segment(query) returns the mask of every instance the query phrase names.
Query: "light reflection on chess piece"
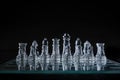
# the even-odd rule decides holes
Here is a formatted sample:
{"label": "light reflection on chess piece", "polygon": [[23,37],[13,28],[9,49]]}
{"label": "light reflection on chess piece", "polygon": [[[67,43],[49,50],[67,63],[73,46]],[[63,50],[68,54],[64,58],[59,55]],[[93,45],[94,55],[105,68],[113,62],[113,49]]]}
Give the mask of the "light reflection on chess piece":
{"label": "light reflection on chess piece", "polygon": [[93,48],[89,41],[86,41],[84,44],[84,50],[83,48],[84,55],[83,60],[86,61],[93,62],[94,64],[94,59]]}
{"label": "light reflection on chess piece", "polygon": [[95,57],[93,51],[93,46],[90,47],[90,48],[89,61],[90,65],[94,65],[95,63]]}
{"label": "light reflection on chess piece", "polygon": [[79,63],[80,62],[74,62],[74,65],[75,71],[78,71],[80,66]]}
{"label": "light reflection on chess piece", "polygon": [[62,70],[64,71],[71,70],[72,66],[72,63],[62,62]]}
{"label": "light reflection on chess piece", "polygon": [[16,61],[18,68],[18,70],[25,70],[27,63],[27,58],[26,49],[27,43],[19,43],[19,47],[18,54],[16,57]]}
{"label": "light reflection on chess piece", "polygon": [[96,64],[98,61],[102,61],[100,62],[104,65],[106,65],[107,61],[107,58],[104,51],[104,45],[106,44],[102,43],[96,43],[97,49],[96,60]]}
{"label": "light reflection on chess piece", "polygon": [[49,70],[48,69],[50,65],[49,63],[42,63],[41,61],[40,66],[40,70],[43,71]]}
{"label": "light reflection on chess piece", "polygon": [[69,50],[68,52],[69,48],[68,50],[69,47],[66,47],[65,50],[65,54],[63,58],[65,59],[62,61],[62,65],[63,71],[66,70],[71,70],[72,64],[73,60],[72,62],[72,58],[69,54],[68,56]]}
{"label": "light reflection on chess piece", "polygon": [[76,72],[77,71],[79,67],[80,62],[82,59],[83,54],[82,49],[81,42],[79,38],[77,38],[75,42],[75,52],[73,56],[73,61]]}
{"label": "light reflection on chess piece", "polygon": [[28,62],[30,69],[31,70],[35,70],[39,67],[39,63],[37,53],[38,55],[37,46],[38,48],[38,43],[34,40],[32,43],[31,47],[30,48],[30,53],[28,58]]}
{"label": "light reflection on chess piece", "polygon": [[47,38],[44,38],[42,42],[42,49],[40,57],[39,55],[39,60],[41,68],[41,70],[47,70],[50,63],[50,56],[48,52],[48,42]]}
{"label": "light reflection on chess piece", "polygon": [[79,64],[81,56],[83,56],[82,48],[80,39],[78,37],[75,42],[75,52],[73,56],[73,62],[78,62]]}
{"label": "light reflection on chess piece", "polygon": [[63,36],[63,47],[62,58],[63,70],[65,66],[66,67],[65,65],[69,65],[68,68],[71,69],[72,63],[72,56],[71,52],[70,39],[70,35],[65,33]]}
{"label": "light reflection on chess piece", "polygon": [[60,60],[61,56],[60,56],[59,43],[60,39],[55,38],[51,40],[53,41],[53,43],[52,47],[52,51],[51,60],[52,70],[59,70],[59,66],[61,59]]}
{"label": "light reflection on chess piece", "polygon": [[99,71],[103,71],[105,68],[105,64],[103,63],[99,60],[98,62],[97,60],[96,66],[96,70]]}
{"label": "light reflection on chess piece", "polygon": [[54,70],[58,71],[60,68],[60,63],[57,63],[53,62],[52,64],[51,62],[52,68],[53,72]]}
{"label": "light reflection on chess piece", "polygon": [[83,60],[84,62],[88,61],[88,54],[90,53],[90,49],[91,45],[89,41],[85,41],[84,44],[83,52],[84,54]]}
{"label": "light reflection on chess piece", "polygon": [[78,70],[85,71],[93,71],[94,70],[94,66],[96,66],[91,64],[92,63],[86,62],[81,64],[80,65],[80,69]]}
{"label": "light reflection on chess piece", "polygon": [[49,63],[50,61],[50,56],[48,52],[48,42],[47,38],[44,38],[43,42],[42,40],[42,51],[40,57],[40,62],[43,63]]}
{"label": "light reflection on chess piece", "polygon": [[[38,70],[40,67],[40,70],[44,71],[49,70],[57,70],[57,71],[62,69],[64,71],[68,70],[69,71],[73,70],[78,71],[89,71],[95,70],[99,71],[104,70],[105,67],[107,63],[107,58],[104,51],[104,43],[96,43],[97,48],[97,52],[96,56],[94,56],[93,47],[89,41],[85,41],[84,44],[84,48],[83,46],[82,48],[81,42],[79,38],[76,39],[75,44],[75,51],[73,55],[73,57],[71,53],[70,39],[70,35],[65,33],[63,36],[63,48],[62,55],[60,55],[60,51],[59,47],[60,47],[59,43],[60,39],[54,38],[52,39],[53,43],[52,48],[52,52],[51,57],[48,50],[48,42],[47,38],[43,38],[45,39],[42,41],[42,50],[40,55],[39,52],[37,49],[38,45],[36,41],[33,41],[31,46],[30,47],[30,51],[29,58],[26,53],[26,49],[27,43],[19,43],[19,48],[18,55],[16,57],[16,62],[18,66],[18,70],[26,70],[27,62],[28,62],[30,70]],[[83,50],[81,49],[83,48]]]}

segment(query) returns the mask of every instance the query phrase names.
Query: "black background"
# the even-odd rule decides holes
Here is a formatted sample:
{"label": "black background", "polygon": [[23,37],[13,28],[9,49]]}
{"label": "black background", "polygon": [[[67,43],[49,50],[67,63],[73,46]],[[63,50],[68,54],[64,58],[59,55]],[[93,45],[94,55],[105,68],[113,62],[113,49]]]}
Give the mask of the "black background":
{"label": "black background", "polygon": [[74,52],[74,43],[76,38],[79,37],[83,43],[87,40],[89,40],[94,47],[94,52],[96,55],[96,43],[99,42],[105,43],[105,48],[106,56],[110,59],[120,62],[120,38],[119,33],[120,35],[119,22],[119,13],[120,15],[119,9],[119,5],[116,1],[116,3],[107,3],[103,4],[93,3],[89,3],[69,4],[53,4],[33,3],[24,3],[26,2],[18,3],[9,2],[4,4],[1,8],[1,13],[2,13],[1,17],[0,36],[0,63],[2,63],[8,60],[15,58],[17,54],[18,48],[18,44],[19,42],[23,42],[28,43],[27,50],[27,54],[29,54],[29,48],[33,40],[37,40],[39,47],[38,46],[40,53],[41,51],[41,43],[44,37],[48,38],[49,44],[49,51],[51,52],[52,41],[51,39],[55,37],[60,38],[61,49],[62,51],[62,37],[64,33],[69,33],[71,36],[71,44],[72,52]]}

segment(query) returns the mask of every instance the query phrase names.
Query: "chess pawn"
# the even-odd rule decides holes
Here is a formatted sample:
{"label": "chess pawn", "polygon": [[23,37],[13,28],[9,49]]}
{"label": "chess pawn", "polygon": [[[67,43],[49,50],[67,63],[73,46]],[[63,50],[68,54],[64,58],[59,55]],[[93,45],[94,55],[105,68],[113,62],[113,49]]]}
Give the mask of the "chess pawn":
{"label": "chess pawn", "polygon": [[36,70],[38,67],[38,62],[39,64],[38,60],[37,51],[38,53],[37,49],[38,45],[37,41],[33,41],[31,46],[30,49],[30,53],[28,57],[28,61],[30,69],[31,70]]}
{"label": "chess pawn", "polygon": [[18,54],[16,57],[16,62],[18,66],[18,70],[25,70],[25,68],[27,64],[27,58],[26,49],[27,43],[19,43],[19,47]]}
{"label": "chess pawn", "polygon": [[102,43],[96,43],[97,49],[96,59],[96,63],[101,62],[101,64],[105,65],[107,62],[107,58],[104,51],[104,45],[106,44]]}
{"label": "chess pawn", "polygon": [[47,38],[43,38],[45,39],[42,41],[42,50],[41,54],[39,58],[40,58],[40,63],[48,64],[50,61],[50,56],[48,52],[48,42]]}
{"label": "chess pawn", "polygon": [[60,59],[61,61],[60,56],[59,43],[60,39],[55,38],[51,40],[53,41],[52,49],[52,53],[51,58],[52,70],[59,70]]}

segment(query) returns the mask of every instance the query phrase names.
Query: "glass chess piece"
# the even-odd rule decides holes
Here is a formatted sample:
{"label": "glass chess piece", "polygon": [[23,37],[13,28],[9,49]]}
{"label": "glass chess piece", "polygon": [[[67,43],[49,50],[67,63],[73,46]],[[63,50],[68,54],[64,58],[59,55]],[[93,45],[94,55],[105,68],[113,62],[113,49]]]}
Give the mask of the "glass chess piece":
{"label": "glass chess piece", "polygon": [[80,63],[79,70],[84,71],[93,71],[94,70],[94,66],[96,65],[90,65],[92,64],[88,61],[84,61],[84,63]]}
{"label": "glass chess piece", "polygon": [[43,42],[42,40],[42,51],[40,56],[39,57],[39,61],[41,66],[41,70],[47,70],[50,62],[50,56],[48,52],[48,42],[47,38],[44,38]]}
{"label": "glass chess piece", "polygon": [[62,69],[63,71],[70,70],[71,70],[72,65],[69,66],[69,63],[65,62],[62,62]]}
{"label": "glass chess piece", "polygon": [[75,71],[78,71],[80,66],[79,67],[79,62],[74,62],[74,65]]}
{"label": "glass chess piece", "polygon": [[52,53],[51,58],[52,70],[59,70],[59,66],[60,62],[61,58],[60,60],[61,56],[60,56],[59,43],[60,39],[55,38],[51,40],[53,41],[52,49]]}
{"label": "glass chess piece", "polygon": [[93,48],[90,43],[91,42],[87,41],[84,43],[84,49],[83,50],[84,56],[83,57],[83,61],[88,62],[94,62],[94,59]]}
{"label": "glass chess piece", "polygon": [[63,49],[62,56],[63,70],[65,70],[67,69],[63,69],[66,67],[63,65],[67,64],[68,65],[68,69],[71,69],[72,63],[72,57],[70,43],[70,35],[65,33],[63,36]]}
{"label": "glass chess piece", "polygon": [[38,50],[36,54],[37,56],[38,63],[40,63],[40,54]]}
{"label": "glass chess piece", "polygon": [[91,46],[90,49],[89,59],[89,63],[90,65],[94,65],[95,63],[95,58],[93,50],[93,46]]}
{"label": "glass chess piece", "polygon": [[107,61],[107,58],[105,54],[104,47],[105,44],[103,43],[96,43],[97,49],[96,60],[96,64],[99,63],[103,65],[106,65]]}
{"label": "glass chess piece", "polygon": [[28,57],[26,53],[26,49],[27,43],[19,43],[19,47],[18,54],[16,57],[16,63],[18,67],[18,70],[25,70],[27,63],[27,59]]}
{"label": "glass chess piece", "polygon": [[84,62],[81,66],[81,70],[86,71],[93,71],[95,68],[94,69],[95,65],[91,65],[91,62],[90,64],[87,60],[85,64]]}
{"label": "glass chess piece", "polygon": [[101,61],[97,61],[96,65],[96,69],[97,71],[101,71],[104,70],[105,66],[106,65],[103,65]]}
{"label": "glass chess piece", "polygon": [[75,42],[75,52],[73,56],[73,61],[75,69],[76,70],[78,70],[81,59],[83,55],[82,49],[81,42],[79,38],[77,38]]}
{"label": "glass chess piece", "polygon": [[38,52],[37,49],[38,45],[37,41],[34,40],[32,43],[31,47],[30,48],[30,53],[28,57],[28,63],[31,71],[32,70],[36,70],[39,66],[38,55],[37,57]]}

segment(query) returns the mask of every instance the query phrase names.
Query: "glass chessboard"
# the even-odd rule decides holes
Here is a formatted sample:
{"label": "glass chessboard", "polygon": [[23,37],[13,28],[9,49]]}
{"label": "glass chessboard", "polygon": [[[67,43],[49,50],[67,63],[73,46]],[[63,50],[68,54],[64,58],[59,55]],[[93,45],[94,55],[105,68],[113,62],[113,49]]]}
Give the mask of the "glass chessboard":
{"label": "glass chessboard", "polygon": [[60,43],[59,45],[60,39],[56,38],[53,38],[52,41],[53,42],[52,47],[52,52],[49,52],[49,49],[48,42],[47,38],[44,38],[42,42],[42,46],[41,53],[40,52],[37,47],[38,47],[38,44],[36,40],[33,41],[31,46],[30,47],[30,51],[28,55],[26,49],[27,43],[18,43],[19,47],[18,48],[18,54],[16,54],[16,59],[9,61],[3,64],[1,64],[0,69],[0,73],[120,73],[120,63],[116,62],[112,60],[107,59],[107,58],[105,54],[104,47],[105,43],[96,43],[97,51],[98,52],[94,52],[92,44],[88,41],[85,41],[82,46],[81,40],[78,38],[76,39],[75,44],[75,50],[73,54],[71,50],[70,39],[71,39],[70,35],[65,33],[63,36],[63,48],[61,52],[60,49]]}
{"label": "glass chessboard", "polygon": [[[16,73],[20,74],[18,73],[33,74],[37,74],[35,73],[40,74],[77,74],[75,73],[80,74],[94,74],[98,73],[102,74],[100,73],[111,74],[119,74],[120,72],[120,63],[116,62],[117,61],[109,60],[108,58],[107,63],[107,64],[103,66],[101,65],[97,66],[97,64],[93,65],[86,64],[85,66],[85,64],[81,65],[78,66],[78,70],[75,70],[75,67],[72,63],[71,67],[69,64],[66,64],[66,70],[63,70],[63,65],[61,62],[58,66],[58,64],[50,65],[52,64],[44,64],[46,63],[38,65],[41,67],[37,68],[37,70],[30,70],[28,64],[25,68],[25,69],[19,71],[18,69],[18,65],[17,67],[15,59],[13,60],[11,60],[5,63],[0,65],[0,73],[15,73],[16,75]],[[99,66],[99,70],[98,68]]]}

